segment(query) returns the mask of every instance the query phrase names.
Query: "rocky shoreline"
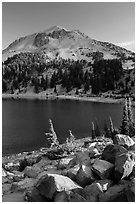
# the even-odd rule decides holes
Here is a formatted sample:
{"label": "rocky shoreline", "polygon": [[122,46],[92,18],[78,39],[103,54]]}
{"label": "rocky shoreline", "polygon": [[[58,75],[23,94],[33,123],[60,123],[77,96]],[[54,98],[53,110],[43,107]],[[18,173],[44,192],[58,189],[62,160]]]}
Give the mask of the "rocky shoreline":
{"label": "rocky shoreline", "polygon": [[89,138],[84,138],[76,141],[73,149],[66,147],[64,143],[58,147],[53,149],[47,148],[41,148],[40,150],[29,152],[25,152],[9,156],[2,157],[2,182],[3,202],[21,202],[25,201],[32,202],[115,202],[131,202],[135,201],[135,145],[134,138],[130,138],[129,136],[119,134],[114,136],[113,140],[102,137],[92,140]]}
{"label": "rocky shoreline", "polygon": [[100,96],[102,97],[98,96],[90,97],[84,96],[68,95],[60,95],[54,94],[48,95],[40,93],[38,94],[2,94],[2,99],[17,99],[15,100],[24,99],[30,99],[47,100],[69,100],[86,101],[94,102],[109,103],[122,103],[124,102],[124,98],[116,99],[108,97],[104,98],[106,97]]}

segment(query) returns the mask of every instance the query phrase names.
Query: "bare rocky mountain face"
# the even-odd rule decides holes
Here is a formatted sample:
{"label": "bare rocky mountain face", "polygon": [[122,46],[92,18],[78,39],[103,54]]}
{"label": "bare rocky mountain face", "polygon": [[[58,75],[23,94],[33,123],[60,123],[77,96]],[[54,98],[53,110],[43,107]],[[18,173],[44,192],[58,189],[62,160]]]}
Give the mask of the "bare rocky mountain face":
{"label": "bare rocky mountain face", "polygon": [[58,58],[60,57],[66,59],[71,58],[69,59],[79,60],[84,59],[88,61],[92,61],[93,53],[94,52],[98,51],[103,53],[104,57],[104,59],[113,59],[121,57],[121,56],[132,57],[134,56],[134,53],[123,48],[115,45],[108,42],[103,42],[92,39],[79,31],[80,30],[69,30],[56,26],[54,26],[50,28],[41,32],[35,33],[34,34],[19,38],[12,43],[4,50],[3,51],[3,60],[8,59],[6,58],[12,56],[21,52],[41,52],[46,55],[44,56],[52,59],[57,57]]}

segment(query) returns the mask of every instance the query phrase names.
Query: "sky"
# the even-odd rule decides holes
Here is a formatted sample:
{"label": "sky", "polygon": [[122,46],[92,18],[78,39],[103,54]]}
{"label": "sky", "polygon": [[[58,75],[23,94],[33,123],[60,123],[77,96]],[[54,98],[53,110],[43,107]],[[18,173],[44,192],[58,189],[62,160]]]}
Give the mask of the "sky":
{"label": "sky", "polygon": [[4,49],[12,42],[20,37],[47,29],[55,25],[63,27],[70,30],[77,29],[84,33],[90,37],[97,40],[104,41],[116,44],[130,50],[135,51],[135,3],[133,2],[2,2],[2,49]]}

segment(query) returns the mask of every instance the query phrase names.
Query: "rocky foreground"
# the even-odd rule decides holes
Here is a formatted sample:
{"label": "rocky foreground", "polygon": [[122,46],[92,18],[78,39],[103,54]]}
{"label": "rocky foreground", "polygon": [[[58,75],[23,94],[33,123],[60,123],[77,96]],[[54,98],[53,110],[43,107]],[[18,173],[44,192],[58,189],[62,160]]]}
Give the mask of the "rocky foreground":
{"label": "rocky foreground", "polygon": [[119,201],[127,202],[131,202],[135,201],[135,145],[134,138],[131,139],[129,136],[119,134],[114,136],[113,140],[105,138],[99,138],[91,141],[91,138],[86,138],[76,141],[75,148],[66,147],[65,144],[56,149],[43,148],[38,151],[26,152],[15,155],[3,157],[2,166],[3,164],[2,184],[3,192],[3,202],[22,202],[26,201],[31,202],[121,202]]}

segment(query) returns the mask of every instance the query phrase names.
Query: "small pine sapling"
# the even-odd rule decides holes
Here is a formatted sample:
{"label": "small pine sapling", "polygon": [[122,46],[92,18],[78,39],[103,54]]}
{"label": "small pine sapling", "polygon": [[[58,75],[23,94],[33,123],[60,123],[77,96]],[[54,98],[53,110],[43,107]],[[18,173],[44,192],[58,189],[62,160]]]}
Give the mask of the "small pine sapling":
{"label": "small pine sapling", "polygon": [[96,135],[95,133],[95,129],[94,122],[92,122],[91,131],[91,135],[92,139],[95,139]]}
{"label": "small pine sapling", "polygon": [[111,136],[110,131],[107,124],[106,120],[105,119],[104,128],[104,135],[106,138],[110,138],[110,134]]}
{"label": "small pine sapling", "polygon": [[109,128],[110,134],[110,138],[113,139],[114,133],[114,127],[113,122],[111,116],[109,118]]}
{"label": "small pine sapling", "polygon": [[101,134],[100,131],[97,120],[95,123],[95,133],[96,137],[100,137]]}
{"label": "small pine sapling", "polygon": [[49,128],[49,133],[45,133],[46,137],[47,135],[47,140],[48,140],[50,144],[50,148],[58,147],[59,146],[59,142],[56,134],[54,130],[53,123],[52,125],[52,121],[53,120],[49,119],[50,129]]}
{"label": "small pine sapling", "polygon": [[129,134],[130,136],[134,136],[135,134],[135,126],[134,119],[132,111],[132,104],[130,96],[128,99],[128,111],[129,125]]}
{"label": "small pine sapling", "polygon": [[129,123],[128,110],[127,101],[127,97],[125,100],[123,111],[123,115],[122,124],[120,128],[121,128],[121,134],[129,135]]}
{"label": "small pine sapling", "polygon": [[73,135],[71,130],[69,130],[69,138],[66,139],[66,143],[67,147],[69,150],[70,151],[74,150],[76,146],[76,140],[74,135]]}

